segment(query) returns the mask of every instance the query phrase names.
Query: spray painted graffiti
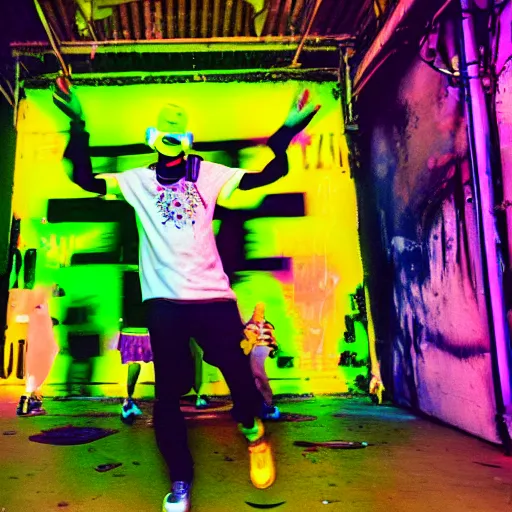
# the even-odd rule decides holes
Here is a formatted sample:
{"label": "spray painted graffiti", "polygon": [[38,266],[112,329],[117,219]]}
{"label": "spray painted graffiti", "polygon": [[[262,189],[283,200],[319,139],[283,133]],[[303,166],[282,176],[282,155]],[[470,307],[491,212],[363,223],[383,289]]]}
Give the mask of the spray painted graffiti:
{"label": "spray painted graffiti", "polygon": [[[368,162],[374,182],[367,188],[376,200],[371,214],[380,223],[381,235],[379,239],[382,249],[380,268],[390,270],[391,280],[383,279],[392,294],[380,294],[385,299],[391,295],[395,322],[385,326],[392,342],[394,399],[489,439],[496,440],[490,345],[484,296],[479,244],[468,161],[468,150],[463,99],[461,89],[417,60],[412,60],[407,68],[394,76],[403,76],[388,86],[386,99],[379,98],[380,106],[364,120],[372,124]],[[386,310],[387,304],[374,295],[375,307]],[[379,335],[383,334],[383,323],[380,317]]]}

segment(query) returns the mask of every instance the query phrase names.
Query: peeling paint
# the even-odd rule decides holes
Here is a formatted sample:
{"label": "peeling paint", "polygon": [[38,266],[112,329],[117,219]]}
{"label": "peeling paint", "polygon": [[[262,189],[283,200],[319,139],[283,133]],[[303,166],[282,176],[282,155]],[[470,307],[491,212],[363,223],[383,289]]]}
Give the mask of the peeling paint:
{"label": "peeling paint", "polygon": [[[369,145],[369,157],[363,165],[371,171],[373,181],[369,186],[375,196],[375,202],[368,211],[380,222],[382,247],[380,257],[387,261],[392,274],[385,282],[393,301],[394,319],[391,324],[392,329],[376,321],[377,338],[387,338],[392,343],[394,394],[396,400],[492,441],[498,441],[494,419],[495,409],[487,316],[482,288],[482,272],[470,179],[463,91],[419,60],[411,57],[411,63],[404,69],[405,63],[395,64],[392,75],[388,69],[386,76],[392,76],[384,92],[386,96],[366,105],[361,124],[367,138],[362,142]],[[386,308],[386,296],[373,294],[373,308]],[[378,288],[370,268],[369,277],[370,293]]]}

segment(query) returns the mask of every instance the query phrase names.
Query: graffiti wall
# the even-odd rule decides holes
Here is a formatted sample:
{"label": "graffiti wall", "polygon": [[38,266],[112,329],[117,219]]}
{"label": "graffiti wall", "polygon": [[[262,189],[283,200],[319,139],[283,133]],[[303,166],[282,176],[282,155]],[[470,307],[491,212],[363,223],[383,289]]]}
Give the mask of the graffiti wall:
{"label": "graffiti wall", "polygon": [[[507,21],[512,17],[512,3],[508,2],[503,8],[497,22],[497,27],[494,44],[496,51],[495,67],[497,78],[495,100],[495,106],[497,132],[499,139],[501,159],[501,173],[503,177],[503,194],[504,202],[500,211],[505,214],[508,231],[506,256],[508,260],[509,272],[512,265],[512,238],[511,234],[512,220],[512,139],[512,26]],[[511,311],[510,289],[507,294],[508,308]],[[509,312],[509,325],[512,326],[512,316]]]}
{"label": "graffiti wall", "polygon": [[[279,128],[300,85],[309,88],[322,109],[314,121],[289,149],[290,171],[287,177],[272,185],[252,191],[238,191],[218,205],[213,226],[223,264],[237,294],[242,316],[247,322],[257,301],[266,303],[267,318],[275,325],[279,351],[276,358],[267,361],[267,370],[276,393],[336,392],[363,389],[367,382],[368,342],[354,297],[361,293],[362,275],[358,235],[355,188],[348,164],[337,83],[225,83],[80,87],[76,91],[84,107],[91,142],[94,172],[117,172],[153,162],[155,158],[143,145],[145,129],[153,124],[160,107],[171,98],[187,110],[197,150],[205,159],[251,170],[261,170],[273,155],[260,141]],[[68,176],[70,171],[62,156],[67,139],[68,122],[52,103],[50,90],[27,90],[27,98],[21,103],[15,179],[14,213],[19,220],[19,235],[16,245],[21,267],[14,263],[10,287],[34,289],[45,286],[59,352],[47,381],[52,393],[68,392],[110,394],[126,379],[126,372],[115,349],[123,317],[136,315],[138,284],[129,274],[137,274],[137,239],[134,215],[122,201],[98,199],[74,185]],[[219,393],[227,391],[219,374],[205,363],[206,392]],[[18,342],[12,328],[4,353],[4,367],[8,366],[10,349],[16,366]],[[144,366],[141,381],[152,382],[152,364]],[[14,367],[5,383],[20,380]]]}
{"label": "graffiti wall", "polygon": [[360,151],[363,162],[357,180],[365,198],[361,203],[362,230],[365,234],[362,244],[369,279],[377,336],[382,342],[381,350],[391,355],[392,365],[384,371],[388,382],[392,379],[395,400],[491,441],[498,441],[494,419],[495,409],[487,314],[483,293],[480,251],[471,187],[464,106],[463,89],[455,77],[434,70],[410,50],[387,62],[360,99],[362,136],[360,142]]}

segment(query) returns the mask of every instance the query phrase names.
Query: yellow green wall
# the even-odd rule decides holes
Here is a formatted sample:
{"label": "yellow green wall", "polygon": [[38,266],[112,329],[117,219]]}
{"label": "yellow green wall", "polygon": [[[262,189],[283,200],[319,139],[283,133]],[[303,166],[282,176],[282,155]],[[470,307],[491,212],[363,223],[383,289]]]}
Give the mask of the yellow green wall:
{"label": "yellow green wall", "polygon": [[[248,319],[256,302],[263,301],[267,304],[267,318],[275,324],[282,355],[294,356],[294,368],[278,369],[275,359],[268,361],[268,370],[275,393],[340,392],[352,387],[356,374],[368,375],[366,368],[338,367],[339,353],[345,350],[356,352],[359,360],[369,357],[365,329],[358,329],[356,342],[348,345],[343,340],[344,316],[353,312],[349,296],[363,280],[357,229],[357,211],[354,183],[350,174],[336,83],[206,83],[93,87],[78,87],[76,92],[82,102],[93,146],[143,143],[145,128],[152,125],[161,104],[170,101],[183,105],[189,113],[189,128],[199,142],[266,137],[280,126],[299,87],[308,87],[322,108],[301,139],[289,149],[290,171],[288,176],[275,184],[253,191],[236,191],[225,205],[232,208],[254,208],[269,194],[300,192],[305,194],[306,216],[301,218],[275,218],[255,219],[248,222],[251,237],[247,244],[249,258],[282,256],[293,258],[293,272],[250,272],[236,289],[243,318]],[[54,107],[49,90],[28,90],[20,106],[13,210],[22,220],[22,251],[27,248],[38,248],[37,285],[51,285],[57,283],[66,290],[66,297],[52,298],[51,315],[62,320],[71,301],[89,300],[97,307],[94,322],[102,334],[103,355],[95,361],[93,381],[113,384],[96,387],[95,394],[119,393],[119,383],[124,386],[126,371],[120,363],[119,353],[108,348],[119,327],[122,265],[69,265],[70,247],[78,251],[107,251],[119,234],[114,223],[67,223],[53,224],[45,222],[48,199],[92,196],[72,183],[62,157],[67,139],[68,120]],[[123,170],[154,161],[153,155],[93,159],[95,171]],[[243,149],[239,155],[241,167],[259,171],[269,160],[272,154],[265,146]],[[56,391],[64,379],[69,356],[60,353],[48,381]],[[217,152],[203,154],[204,158],[225,162],[228,155]],[[65,346],[66,326],[55,327],[60,345]],[[141,380],[152,380],[152,365],[144,368]],[[206,389],[211,392],[224,392],[224,385],[217,383]],[[207,380],[218,380],[218,374],[208,367]],[[139,387],[141,395],[152,391]]]}

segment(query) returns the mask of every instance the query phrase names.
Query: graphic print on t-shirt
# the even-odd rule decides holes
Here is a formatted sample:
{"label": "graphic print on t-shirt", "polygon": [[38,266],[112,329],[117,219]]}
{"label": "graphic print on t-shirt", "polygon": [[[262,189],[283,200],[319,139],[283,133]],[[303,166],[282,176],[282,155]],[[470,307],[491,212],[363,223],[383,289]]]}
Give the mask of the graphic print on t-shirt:
{"label": "graphic print on t-shirt", "polygon": [[186,226],[193,226],[195,223],[195,217],[197,208],[202,202],[196,187],[194,183],[180,180],[180,181],[171,186],[165,187],[161,185],[157,186],[156,206],[158,211],[162,217],[162,225],[170,221],[174,224],[176,228],[181,229]]}

